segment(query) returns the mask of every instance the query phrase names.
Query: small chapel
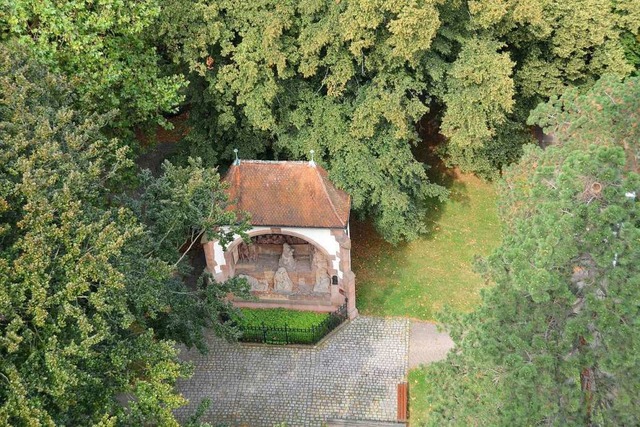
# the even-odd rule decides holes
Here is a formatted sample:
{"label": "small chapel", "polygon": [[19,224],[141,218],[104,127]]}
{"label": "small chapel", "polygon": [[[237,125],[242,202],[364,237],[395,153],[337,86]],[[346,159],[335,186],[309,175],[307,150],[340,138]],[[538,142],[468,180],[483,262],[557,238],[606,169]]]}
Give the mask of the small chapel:
{"label": "small chapel", "polygon": [[347,193],[335,187],[328,178],[327,172],[313,161],[269,161],[236,159],[224,178],[233,209],[249,213],[251,228],[248,232],[249,242],[239,236],[225,248],[216,241],[203,241],[207,269],[219,282],[235,276],[247,279],[256,300],[248,301],[231,296],[234,304],[239,307],[262,308],[279,307],[300,310],[328,312],[335,310],[346,302],[349,318],[357,317],[355,302],[355,276],[351,269],[349,220],[351,199]]}

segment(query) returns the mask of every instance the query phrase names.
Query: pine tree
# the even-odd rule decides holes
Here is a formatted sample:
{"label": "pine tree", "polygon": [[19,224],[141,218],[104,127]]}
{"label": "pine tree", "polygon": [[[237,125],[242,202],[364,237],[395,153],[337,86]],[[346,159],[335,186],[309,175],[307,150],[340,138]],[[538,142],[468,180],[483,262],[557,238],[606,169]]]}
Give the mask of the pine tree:
{"label": "pine tree", "polygon": [[640,279],[640,217],[638,160],[639,156],[640,80],[633,77],[621,82],[616,77],[602,78],[586,95],[571,89],[563,96],[537,108],[530,120],[556,133],[560,142],[543,150],[533,146],[527,147],[522,160],[507,171],[501,191],[501,211],[505,226],[503,244],[482,264],[487,277],[495,286],[484,293],[481,306],[472,314],[447,318],[457,349],[447,360],[426,369],[427,380],[432,386],[426,399],[432,402],[429,424],[532,425],[633,425],[639,420],[638,397],[640,393],[639,321]]}

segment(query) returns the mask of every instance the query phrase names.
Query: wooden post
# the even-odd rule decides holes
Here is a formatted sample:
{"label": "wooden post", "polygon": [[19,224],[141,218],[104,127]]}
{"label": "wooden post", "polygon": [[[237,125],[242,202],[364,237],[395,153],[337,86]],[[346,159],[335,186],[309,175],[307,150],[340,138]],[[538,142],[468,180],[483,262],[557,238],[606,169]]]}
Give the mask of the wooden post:
{"label": "wooden post", "polygon": [[406,422],[408,417],[408,386],[407,382],[403,382],[398,384],[397,389],[397,422]]}

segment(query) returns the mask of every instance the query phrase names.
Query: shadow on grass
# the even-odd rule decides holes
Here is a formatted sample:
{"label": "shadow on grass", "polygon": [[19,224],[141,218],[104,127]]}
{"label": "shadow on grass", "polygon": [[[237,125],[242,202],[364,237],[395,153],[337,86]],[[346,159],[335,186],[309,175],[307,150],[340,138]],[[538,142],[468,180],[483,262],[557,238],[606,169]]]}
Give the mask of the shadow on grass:
{"label": "shadow on grass", "polygon": [[[448,168],[437,153],[438,149],[445,142],[445,138],[439,131],[439,123],[436,117],[437,112],[435,111],[426,115],[417,123],[416,128],[421,139],[412,150],[414,157],[426,166],[426,172],[430,182],[443,186],[449,190],[449,201],[455,201],[457,205],[468,206],[469,200],[467,185],[459,179],[459,171],[454,168]],[[370,219],[353,219],[350,226],[354,248],[355,271],[368,260],[381,255],[391,256],[395,253],[401,253],[406,243],[401,243],[395,246],[385,241],[379,234]],[[427,228],[427,232],[420,238],[431,240],[439,233],[438,223],[448,207],[446,201],[441,201],[436,198],[431,198],[425,202],[425,215],[423,221]]]}
{"label": "shadow on grass", "polygon": [[[412,150],[415,158],[427,167],[427,176],[431,182],[443,186],[449,190],[449,200],[466,207],[470,201],[466,184],[459,179],[459,171],[455,168],[448,168],[438,154],[438,150],[445,142],[445,138],[439,131],[439,123],[434,112],[423,117],[418,123],[416,127],[421,140]],[[423,237],[431,241],[439,230],[438,222],[447,208],[447,203],[434,198],[426,201],[424,222],[427,227],[427,233]]]}

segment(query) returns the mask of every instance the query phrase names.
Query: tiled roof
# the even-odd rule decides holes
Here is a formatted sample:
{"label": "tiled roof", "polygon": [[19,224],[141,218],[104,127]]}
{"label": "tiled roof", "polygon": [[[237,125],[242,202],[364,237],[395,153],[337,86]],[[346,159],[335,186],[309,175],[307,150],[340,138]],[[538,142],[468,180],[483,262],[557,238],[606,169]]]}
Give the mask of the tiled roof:
{"label": "tiled roof", "polygon": [[235,203],[233,207],[251,213],[251,224],[255,226],[282,226],[332,228],[345,228],[348,223],[350,208],[350,195],[338,189],[330,182],[326,171],[319,166],[311,166],[309,162],[293,161],[266,161],[242,160],[239,165],[232,165],[224,179],[229,185],[230,200]]}

